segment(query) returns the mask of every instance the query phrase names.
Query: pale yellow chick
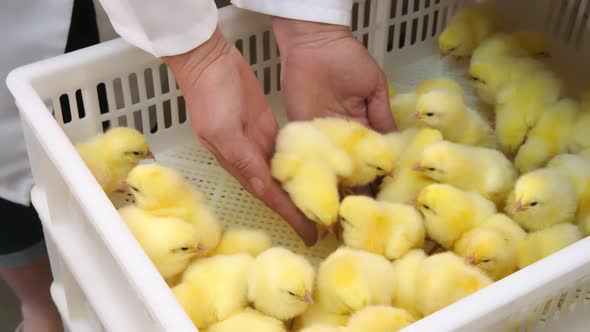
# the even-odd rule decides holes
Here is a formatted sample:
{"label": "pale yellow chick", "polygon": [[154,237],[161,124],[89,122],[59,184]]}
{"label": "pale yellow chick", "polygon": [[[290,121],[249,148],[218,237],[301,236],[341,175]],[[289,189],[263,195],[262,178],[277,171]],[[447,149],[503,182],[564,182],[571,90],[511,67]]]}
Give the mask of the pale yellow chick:
{"label": "pale yellow chick", "polygon": [[341,203],[339,214],[343,231],[344,244],[352,248],[365,250],[376,254],[383,255],[389,259],[397,259],[413,248],[420,248],[424,242],[425,232],[422,217],[413,206],[377,201],[367,196],[347,196]]}
{"label": "pale yellow chick", "polygon": [[354,187],[367,185],[378,177],[392,172],[395,164],[394,156],[390,150],[389,145],[384,135],[370,129],[355,121],[338,118],[320,118],[312,121],[314,126],[330,138],[331,142],[346,152],[351,159],[353,164],[352,175],[342,177],[340,183],[346,187]]}
{"label": "pale yellow chick", "polygon": [[177,275],[185,270],[194,256],[199,253],[202,249],[197,239],[197,234],[194,226],[180,219],[172,217],[160,217],[154,216],[140,209],[133,205],[129,205],[118,209],[119,214],[154,265],[164,279],[169,279]]}
{"label": "pale yellow chick", "polygon": [[390,262],[382,256],[360,250],[344,247],[340,247],[323,261],[320,265],[318,272],[317,286],[318,292],[318,300],[327,311],[340,314],[350,314],[370,305],[390,305],[394,294],[393,283],[393,268]]}
{"label": "pale yellow chick", "polygon": [[247,273],[254,260],[250,255],[244,254],[222,255],[195,260],[183,274],[181,282],[171,290],[192,321],[198,329],[205,329],[214,324],[224,320],[242,311],[247,305]]}
{"label": "pale yellow chick", "polygon": [[487,273],[493,280],[499,280],[509,275],[517,270],[518,254],[518,245],[526,236],[526,232],[513,220],[503,214],[497,214],[488,218],[482,225],[467,232],[455,243],[454,250],[457,254],[464,258],[468,264],[475,266]]}
{"label": "pale yellow chick", "polygon": [[241,253],[247,253],[254,257],[258,256],[262,252],[268,249],[272,246],[272,241],[269,235],[265,232],[261,230],[256,230],[241,228],[230,228],[222,234],[221,240],[214,252],[215,255],[227,255]]}
{"label": "pale yellow chick", "polygon": [[257,311],[250,308],[247,308],[241,312],[234,315],[223,321],[213,325],[203,332],[242,332],[246,331],[265,332],[287,332],[287,330],[281,321],[269,316],[267,316]]}
{"label": "pale yellow chick", "polygon": [[539,70],[545,69],[544,63],[528,58],[522,58],[506,56],[483,60],[472,64],[469,69],[469,77],[477,91],[480,98],[484,103],[491,105],[495,105],[497,96],[500,91],[506,84]]}
{"label": "pale yellow chick", "polygon": [[129,174],[127,178],[127,184],[134,196],[138,207],[155,216],[180,218],[194,225],[200,243],[203,247],[202,255],[207,255],[215,249],[221,239],[222,227],[217,217],[195,185],[189,182],[176,170],[153,163],[136,166]]}
{"label": "pale yellow chick", "polygon": [[555,157],[548,163],[547,167],[555,169],[560,172],[569,179],[576,189],[578,200],[576,212],[576,219],[579,226],[582,231],[586,236],[590,235],[590,160],[580,156],[569,154],[563,154]]}
{"label": "pale yellow chick", "polygon": [[[416,108],[415,117],[424,123],[429,127],[434,128],[440,131],[445,139],[457,143],[489,147],[496,146],[493,130],[480,114],[474,110],[467,107],[462,96],[441,91],[432,91],[419,97]],[[458,131],[457,124],[461,124],[461,130]]]}
{"label": "pale yellow chick", "polygon": [[415,322],[415,318],[405,310],[388,306],[369,306],[359,311],[352,315],[347,325],[347,332],[393,332],[398,331]]}
{"label": "pale yellow chick", "polygon": [[425,149],[421,161],[413,168],[440,183],[450,184],[460,189],[477,191],[486,198],[494,202],[498,208],[502,207],[517,178],[517,174],[511,162],[499,151],[492,149],[464,145],[443,141],[431,145]]}
{"label": "pale yellow chick", "polygon": [[305,312],[313,301],[312,297],[314,286],[315,271],[309,262],[303,257],[281,247],[273,247],[258,255],[251,267],[248,276],[248,298],[254,308],[265,314],[283,321],[293,318]]}
{"label": "pale yellow chick", "polygon": [[577,206],[578,196],[575,188],[566,177],[556,170],[543,168],[523,175],[516,181],[514,189],[508,197],[505,211],[509,215],[527,231],[535,231],[543,229],[556,224],[573,222]]}
{"label": "pale yellow chick", "polygon": [[412,171],[412,167],[419,162],[422,157],[423,150],[430,145],[443,140],[442,134],[438,130],[429,128],[422,128],[414,134],[401,154],[394,176],[386,176],[381,185],[377,196],[377,200],[386,202],[408,204],[422,188],[434,182],[419,172]]}
{"label": "pale yellow chick", "polygon": [[292,329],[294,331],[299,331],[305,328],[315,325],[325,325],[329,326],[338,327],[345,326],[348,321],[350,316],[346,314],[339,314],[330,312],[325,309],[320,303],[316,301],[302,314],[294,319]]}
{"label": "pale yellow chick", "polygon": [[439,38],[439,48],[442,55],[452,55],[458,57],[467,57],[471,56],[476,47],[485,39],[496,32],[502,29],[503,24],[501,16],[499,12],[493,5],[480,3],[467,6],[460,10],[453,15],[448,26],[444,29]]}
{"label": "pale yellow chick", "polygon": [[575,225],[569,224],[557,224],[539,231],[533,232],[528,234],[525,240],[520,243],[519,250],[519,256],[518,267],[521,269],[538,261],[582,239],[583,236],[581,232]]}
{"label": "pale yellow chick", "polygon": [[406,310],[412,315],[417,318],[421,317],[416,307],[417,303],[417,286],[418,275],[421,265],[427,256],[423,249],[415,249],[410,251],[400,258],[393,262],[394,274],[394,287],[395,291],[392,303],[394,307],[402,308]]}
{"label": "pale yellow chick", "polygon": [[489,285],[493,282],[485,273],[478,269],[465,263],[463,259],[451,252],[440,253],[433,255],[425,259],[421,266],[418,277],[417,284],[417,307],[419,312],[424,316],[429,315]]}
{"label": "pale yellow chick", "polygon": [[126,178],[128,173],[143,159],[149,158],[154,159],[153,155],[149,150],[147,141],[141,133],[131,128],[119,127],[108,130],[106,133],[95,136],[87,141],[76,144],[77,151],[100,185],[107,195],[111,195],[115,191],[122,191],[125,187],[121,184]]}
{"label": "pale yellow chick", "polygon": [[470,191],[464,191],[450,185],[444,184],[431,184],[423,189],[419,194],[415,203],[417,207],[424,216],[424,220],[427,234],[430,238],[438,243],[445,248],[452,248],[455,242],[466,232],[480,225],[490,216],[496,213],[496,209],[495,205],[476,192]]}
{"label": "pale yellow chick", "polygon": [[558,102],[546,108],[543,115],[529,133],[524,144],[519,149],[515,159],[515,165],[522,174],[544,166],[551,158],[561,153],[566,151],[568,145],[571,137],[575,119],[579,109],[579,104],[573,100],[569,99],[563,99]]}
{"label": "pale yellow chick", "polygon": [[531,128],[535,126],[543,114],[546,106],[555,103],[560,98],[563,86],[563,82],[555,74],[548,70],[540,70],[508,83],[500,91],[498,95],[496,109],[496,133],[501,150],[510,155],[514,155],[525,140],[525,139]]}

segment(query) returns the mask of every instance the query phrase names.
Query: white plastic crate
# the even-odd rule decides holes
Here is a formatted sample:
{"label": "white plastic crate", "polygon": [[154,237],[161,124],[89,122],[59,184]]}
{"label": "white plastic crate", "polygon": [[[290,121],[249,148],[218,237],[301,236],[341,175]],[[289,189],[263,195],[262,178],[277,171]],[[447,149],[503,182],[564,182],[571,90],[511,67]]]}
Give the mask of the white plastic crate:
{"label": "white plastic crate", "polygon": [[[120,219],[115,209],[78,156],[72,144],[101,132],[105,126],[134,126],[145,134],[159,161],[180,170],[206,194],[225,225],[240,224],[263,228],[271,233],[275,244],[285,246],[304,254],[316,264],[337,245],[329,240],[310,249],[305,248],[288,226],[274,214],[240,188],[239,184],[222,170],[196,139],[188,122],[183,100],[170,71],[158,60],[119,39],[86,49],[19,68],[9,75],[8,84],[20,109],[36,185],[31,196],[43,222],[55,280],[51,292],[70,331],[196,331],[164,282]],[[585,239],[482,290],[408,327],[406,331],[590,331],[590,240]],[[354,2],[353,31],[383,67],[394,86],[401,91],[412,88],[420,80],[441,75],[450,76],[461,82],[471,100],[476,100],[471,87],[463,78],[464,71],[451,60],[439,61],[436,39],[452,13],[468,1],[448,0],[366,0]],[[554,44],[554,67],[567,77],[570,91],[574,93],[585,87],[590,68],[579,66],[590,55],[589,0],[496,0],[513,28],[526,28],[545,32]],[[268,17],[226,6],[220,13],[222,32],[238,46],[256,73],[281,123],[286,120],[279,96],[279,60]]]}

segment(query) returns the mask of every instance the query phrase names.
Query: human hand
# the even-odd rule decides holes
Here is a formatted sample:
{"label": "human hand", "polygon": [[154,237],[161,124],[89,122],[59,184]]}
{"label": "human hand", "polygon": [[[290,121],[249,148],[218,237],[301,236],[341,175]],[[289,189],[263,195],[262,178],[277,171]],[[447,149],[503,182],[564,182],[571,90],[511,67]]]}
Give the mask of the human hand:
{"label": "human hand", "polygon": [[336,25],[302,21],[273,17],[273,30],[279,47],[281,59],[281,82],[283,98],[290,120],[308,120],[319,117],[333,116],[354,119],[381,132],[387,132],[397,129],[390,111],[388,85],[384,73],[364,46],[353,36],[348,27]]}
{"label": "human hand", "polygon": [[227,41],[217,29],[211,38],[202,45],[184,54],[167,57],[162,59],[168,64],[175,76],[186,101],[192,126],[203,145],[214,155],[219,163],[241,183],[243,187],[288,221],[291,226],[307,245],[313,245],[317,239],[317,232],[314,224],[303,216],[277,182],[273,180],[270,173],[269,160],[273,153],[278,127],[275,117],[250,67],[236,48]]}

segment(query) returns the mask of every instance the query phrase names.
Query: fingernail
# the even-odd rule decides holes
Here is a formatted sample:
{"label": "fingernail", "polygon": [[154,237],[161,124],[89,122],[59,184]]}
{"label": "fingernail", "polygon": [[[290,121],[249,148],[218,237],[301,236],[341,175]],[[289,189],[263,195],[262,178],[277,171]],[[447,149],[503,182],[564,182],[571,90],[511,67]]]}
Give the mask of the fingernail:
{"label": "fingernail", "polygon": [[265,188],[263,181],[259,178],[258,177],[254,177],[249,180],[252,187],[252,188],[256,194],[260,196],[264,194]]}

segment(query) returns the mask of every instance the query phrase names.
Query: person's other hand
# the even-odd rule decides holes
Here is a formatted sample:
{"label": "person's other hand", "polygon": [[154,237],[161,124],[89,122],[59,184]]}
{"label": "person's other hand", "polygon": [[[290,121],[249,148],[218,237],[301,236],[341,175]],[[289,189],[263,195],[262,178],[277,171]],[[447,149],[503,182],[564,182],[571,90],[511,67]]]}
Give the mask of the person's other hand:
{"label": "person's other hand", "polygon": [[317,239],[317,232],[314,224],[310,221],[297,209],[288,196],[272,178],[270,173],[269,160],[273,153],[278,127],[275,117],[250,67],[237,49],[226,40],[217,29],[211,38],[204,44],[184,54],[163,58],[173,72],[186,101],[192,125],[201,142],[216,158],[219,163],[241,183],[243,187],[258,198],[287,221],[307,245],[313,245]]}
{"label": "person's other hand", "polygon": [[281,66],[282,94],[290,120],[308,120],[319,117],[337,116],[354,119],[381,132],[388,132],[396,129],[389,107],[388,85],[384,73],[367,50],[352,34],[346,26],[309,22],[273,17],[273,29],[280,50]]}

